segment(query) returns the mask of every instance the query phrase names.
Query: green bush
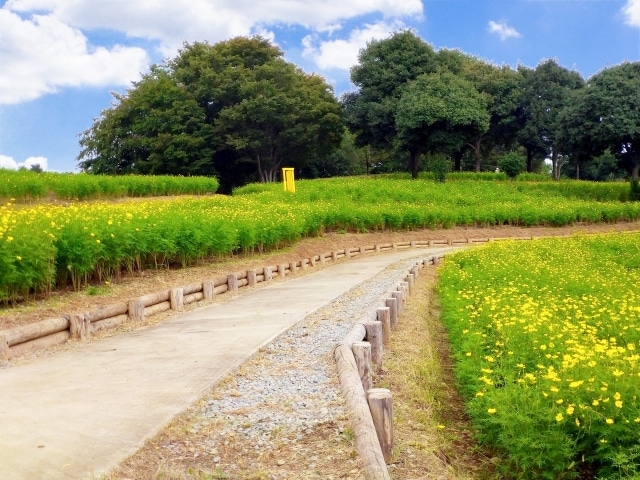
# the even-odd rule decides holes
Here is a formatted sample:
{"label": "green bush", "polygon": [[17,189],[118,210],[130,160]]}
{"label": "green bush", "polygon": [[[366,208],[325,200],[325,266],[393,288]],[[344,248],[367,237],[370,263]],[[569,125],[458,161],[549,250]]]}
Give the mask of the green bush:
{"label": "green bush", "polygon": [[526,169],[526,159],[520,155],[514,152],[511,152],[504,155],[498,159],[498,168],[505,173],[508,177],[513,178],[517,176]]}
{"label": "green bush", "polygon": [[435,182],[445,183],[447,174],[452,170],[451,160],[443,155],[439,154],[435,154],[429,156],[427,163],[428,169],[433,173]]}

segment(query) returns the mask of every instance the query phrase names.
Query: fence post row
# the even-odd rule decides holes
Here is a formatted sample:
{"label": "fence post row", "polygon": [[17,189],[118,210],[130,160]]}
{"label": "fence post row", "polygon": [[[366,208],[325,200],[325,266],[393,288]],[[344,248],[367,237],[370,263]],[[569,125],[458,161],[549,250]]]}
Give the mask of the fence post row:
{"label": "fence post row", "polygon": [[[282,277],[302,269],[342,258],[352,258],[362,253],[382,252],[400,248],[420,248],[434,244],[443,245],[448,242],[432,240],[377,244],[343,249],[311,256],[300,261],[276,266],[267,266],[257,271],[251,268],[245,272],[234,273],[178,288],[174,288],[147,294],[141,297],[109,305],[98,307],[88,311],[66,314],[57,319],[47,319],[29,324],[0,331],[0,361],[5,361],[28,352],[66,342],[70,339],[85,341],[95,332],[116,327],[127,321],[140,321],[149,316],[170,310],[181,311],[185,305],[203,300],[212,301],[217,295],[227,292],[236,292],[240,288],[246,286],[254,286],[258,283],[271,281],[274,277],[274,273]],[[402,309],[401,291],[393,294],[398,297],[395,307],[388,301],[391,329],[396,325],[397,315]],[[489,238],[483,239],[466,239],[468,243],[489,242]],[[376,348],[372,344],[372,355],[376,358]],[[409,274],[406,282],[411,282]],[[7,341],[2,343],[4,337]]]}

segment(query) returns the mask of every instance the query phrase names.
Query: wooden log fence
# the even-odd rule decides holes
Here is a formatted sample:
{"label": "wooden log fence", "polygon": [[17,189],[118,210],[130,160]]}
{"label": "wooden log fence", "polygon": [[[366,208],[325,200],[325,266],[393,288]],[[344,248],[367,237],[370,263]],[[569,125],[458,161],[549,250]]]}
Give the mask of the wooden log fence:
{"label": "wooden log fence", "polygon": [[[382,296],[376,309],[374,318],[363,318],[353,326],[351,330],[334,349],[334,358],[346,407],[351,418],[355,435],[355,446],[364,468],[364,475],[366,480],[386,480],[391,478],[387,466],[393,459],[393,417],[392,394],[388,389],[375,388],[372,384],[372,371],[382,368],[383,352],[398,321],[398,307],[407,301],[414,280],[425,266],[434,265],[445,255],[432,255],[424,259],[419,259],[407,273],[406,279],[399,282],[393,291]],[[406,248],[403,244],[398,248]]]}
{"label": "wooden log fence", "polygon": [[[130,321],[139,322],[150,316],[169,311],[180,311],[187,305],[205,301],[213,301],[217,296],[230,292],[235,292],[247,286],[253,287],[260,283],[269,282],[276,278],[284,278],[289,275],[330,262],[354,258],[366,254],[371,254],[407,248],[425,248],[452,243],[445,240],[427,240],[421,241],[386,243],[346,248],[320,254],[286,264],[266,266],[262,268],[236,272],[182,286],[149,293],[133,299],[91,309],[84,312],[72,312],[59,317],[46,319],[41,321],[0,331],[0,361],[5,361],[32,351],[64,343],[70,340],[87,341],[95,332],[116,327]],[[461,239],[453,244],[469,244],[493,241],[497,239]],[[395,325],[393,306],[389,306],[391,326]],[[400,300],[396,306],[397,312],[401,311],[402,306]]]}

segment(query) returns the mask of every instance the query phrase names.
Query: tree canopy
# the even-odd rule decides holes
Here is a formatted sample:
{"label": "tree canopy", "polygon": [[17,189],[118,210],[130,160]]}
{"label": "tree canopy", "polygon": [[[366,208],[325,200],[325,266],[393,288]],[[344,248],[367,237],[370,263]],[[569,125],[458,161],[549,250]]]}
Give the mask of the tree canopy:
{"label": "tree canopy", "polygon": [[260,37],[238,37],[215,45],[199,42],[185,45],[176,58],[155,66],[125,94],[114,94],[115,101],[113,107],[103,111],[92,127],[81,135],[79,165],[83,171],[97,173],[139,173],[197,175],[218,174],[222,184],[228,188],[248,180],[273,181],[282,166],[301,167],[316,158],[330,155],[340,144],[344,127],[340,114],[340,106],[330,86],[319,76],[307,73],[282,58],[282,50]]}

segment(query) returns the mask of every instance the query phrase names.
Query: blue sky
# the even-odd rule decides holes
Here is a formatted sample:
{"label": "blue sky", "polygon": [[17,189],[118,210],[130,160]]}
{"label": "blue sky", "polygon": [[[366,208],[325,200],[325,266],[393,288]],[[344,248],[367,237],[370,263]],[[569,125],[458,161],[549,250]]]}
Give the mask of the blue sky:
{"label": "blue sky", "polygon": [[535,67],[542,59],[555,58],[561,66],[579,71],[585,79],[604,68],[626,61],[640,61],[640,0],[260,0],[0,0],[0,167],[10,168],[37,163],[52,171],[77,171],[78,137],[112,101],[110,91],[123,92],[152,64],[174,56],[184,41],[206,41],[213,43],[240,35],[259,34],[270,39],[284,50],[286,59],[327,78],[338,95],[351,89],[348,69],[357,62],[357,53],[369,40],[386,38],[395,31],[410,28],[436,49],[455,48],[499,65]]}

